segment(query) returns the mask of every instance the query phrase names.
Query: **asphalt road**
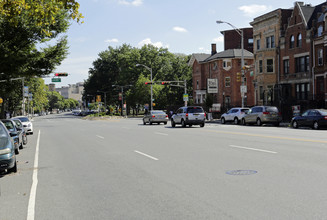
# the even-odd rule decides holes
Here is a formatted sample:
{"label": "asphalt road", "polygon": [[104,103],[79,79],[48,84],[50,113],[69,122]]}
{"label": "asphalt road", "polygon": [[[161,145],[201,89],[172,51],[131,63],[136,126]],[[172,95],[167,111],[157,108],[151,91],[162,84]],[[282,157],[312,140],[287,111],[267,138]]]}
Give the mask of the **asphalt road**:
{"label": "asphalt road", "polygon": [[166,125],[143,125],[141,119],[117,119],[97,121],[84,120],[69,114],[61,114],[34,118],[34,134],[29,136],[27,148],[23,149],[18,157],[18,173],[0,176],[0,220],[36,219],[40,220],[65,219],[184,219],[279,219],[327,219],[327,170],[327,130],[295,129],[283,127],[222,125],[215,123],[207,123],[205,127],[194,126],[190,128],[171,128],[170,123]]}

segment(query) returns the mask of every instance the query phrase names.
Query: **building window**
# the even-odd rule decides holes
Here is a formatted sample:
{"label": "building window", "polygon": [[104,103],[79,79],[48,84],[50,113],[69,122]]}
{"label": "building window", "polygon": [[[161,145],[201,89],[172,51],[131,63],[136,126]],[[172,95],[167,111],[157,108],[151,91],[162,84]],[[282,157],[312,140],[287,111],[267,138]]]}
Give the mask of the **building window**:
{"label": "building window", "polygon": [[297,40],[297,47],[302,47],[302,37],[301,32],[299,35],[298,33]]}
{"label": "building window", "polygon": [[197,80],[196,84],[196,88],[199,89],[199,80]]}
{"label": "building window", "polygon": [[227,108],[229,108],[231,101],[231,100],[230,96],[226,96],[225,99],[225,103]]}
{"label": "building window", "polygon": [[253,38],[249,38],[248,41],[248,47],[251,47],[252,49],[253,45]]}
{"label": "building window", "polygon": [[231,60],[224,60],[223,63],[223,68],[226,69],[230,69],[232,65]]}
{"label": "building window", "polygon": [[294,48],[294,37],[293,34],[290,38],[290,48]]}
{"label": "building window", "polygon": [[229,77],[225,77],[225,87],[230,87],[231,82],[231,78]]}
{"label": "building window", "polygon": [[298,72],[305,72],[309,71],[309,56],[303,56],[305,57],[301,57],[295,58],[295,71]]}
{"label": "building window", "polygon": [[322,66],[323,64],[323,49],[318,49],[317,54],[318,52],[318,66]]}
{"label": "building window", "polygon": [[296,84],[296,96],[298,100],[307,100],[309,96],[310,89],[310,85],[307,83],[305,84]]}
{"label": "building window", "polygon": [[275,72],[274,71],[274,64],[273,59],[267,59],[266,62],[267,73]]}
{"label": "building window", "polygon": [[274,48],[275,46],[275,41],[274,36],[268,36],[270,37],[266,37],[266,48]]}
{"label": "building window", "polygon": [[284,67],[284,74],[286,74],[284,75],[289,74],[289,60],[288,59],[283,61]]}
{"label": "building window", "polygon": [[321,24],[318,28],[318,37],[322,36],[323,28],[323,27]]}
{"label": "building window", "polygon": [[262,73],[263,71],[263,61],[261,60],[259,60],[259,73]]}
{"label": "building window", "polygon": [[256,44],[257,51],[258,50],[260,50],[260,39],[257,39]]}

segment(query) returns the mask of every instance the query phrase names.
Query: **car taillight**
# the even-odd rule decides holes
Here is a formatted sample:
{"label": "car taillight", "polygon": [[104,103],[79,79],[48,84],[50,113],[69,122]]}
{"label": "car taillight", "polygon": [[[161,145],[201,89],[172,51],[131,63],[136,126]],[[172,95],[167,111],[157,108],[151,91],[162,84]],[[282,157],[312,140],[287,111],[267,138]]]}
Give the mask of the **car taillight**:
{"label": "car taillight", "polygon": [[188,117],[188,113],[186,113],[186,117]]}
{"label": "car taillight", "polygon": [[264,114],[266,115],[271,113],[267,112],[263,112],[263,114]]}
{"label": "car taillight", "polygon": [[327,116],[325,116],[324,119],[327,120]]}
{"label": "car taillight", "polygon": [[167,118],[168,118],[168,115],[164,116]]}
{"label": "car taillight", "polygon": [[152,115],[152,118],[155,118],[155,115]]}
{"label": "car taillight", "polygon": [[204,113],[204,117],[206,118],[206,113]]}

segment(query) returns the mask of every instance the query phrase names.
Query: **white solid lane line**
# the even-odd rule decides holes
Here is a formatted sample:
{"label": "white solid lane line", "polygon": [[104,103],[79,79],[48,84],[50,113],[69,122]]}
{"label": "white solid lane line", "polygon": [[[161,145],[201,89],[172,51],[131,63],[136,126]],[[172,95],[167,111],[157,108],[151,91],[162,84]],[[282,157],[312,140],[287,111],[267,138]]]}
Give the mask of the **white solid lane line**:
{"label": "white solid lane line", "polygon": [[155,132],[155,134],[167,136],[169,135],[165,133]]}
{"label": "white solid lane line", "polygon": [[260,149],[246,147],[233,145],[229,145],[229,147],[237,148],[249,150],[258,151],[268,153],[276,154],[278,152],[271,151]]}
{"label": "white solid lane line", "polygon": [[138,153],[139,154],[149,158],[157,161],[158,160],[160,159],[153,157],[149,155],[136,150],[134,152]]}
{"label": "white solid lane line", "polygon": [[105,138],[99,135],[95,135],[99,138],[103,139]]}
{"label": "white solid lane line", "polygon": [[35,216],[35,203],[36,195],[38,180],[38,167],[39,149],[40,135],[40,131],[39,129],[37,143],[36,148],[34,164],[34,168],[32,180],[32,184],[30,194],[28,206],[27,220],[34,220]]}

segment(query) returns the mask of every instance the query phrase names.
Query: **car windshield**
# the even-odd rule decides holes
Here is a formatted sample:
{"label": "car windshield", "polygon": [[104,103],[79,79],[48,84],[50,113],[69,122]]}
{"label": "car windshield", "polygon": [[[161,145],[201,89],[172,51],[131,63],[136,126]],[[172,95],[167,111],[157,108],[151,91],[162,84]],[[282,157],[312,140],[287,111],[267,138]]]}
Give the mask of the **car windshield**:
{"label": "car windshield", "polygon": [[22,125],[20,121],[21,120],[14,120],[14,121],[18,127],[21,127]]}
{"label": "car windshield", "polygon": [[29,119],[26,117],[19,117],[18,119],[22,122],[29,122]]}
{"label": "car windshield", "polygon": [[203,109],[198,107],[191,107],[193,108],[188,108],[188,113],[203,113]]}
{"label": "car windshield", "polygon": [[14,130],[14,126],[12,122],[10,121],[4,121],[3,123],[5,124],[6,128],[10,131]]}
{"label": "car windshield", "polygon": [[266,110],[268,112],[274,112],[278,113],[278,111],[277,107],[267,107]]}
{"label": "car windshield", "polygon": [[0,126],[0,136],[7,136],[7,134],[5,130],[5,128],[1,123]]}

